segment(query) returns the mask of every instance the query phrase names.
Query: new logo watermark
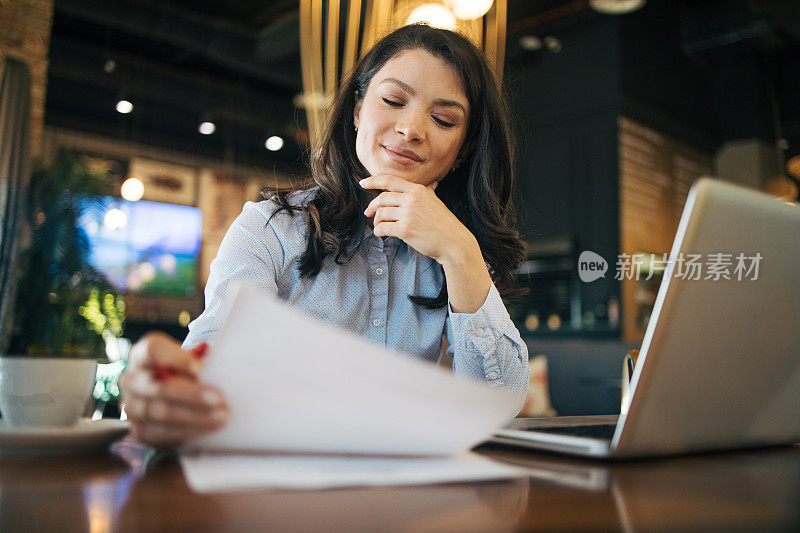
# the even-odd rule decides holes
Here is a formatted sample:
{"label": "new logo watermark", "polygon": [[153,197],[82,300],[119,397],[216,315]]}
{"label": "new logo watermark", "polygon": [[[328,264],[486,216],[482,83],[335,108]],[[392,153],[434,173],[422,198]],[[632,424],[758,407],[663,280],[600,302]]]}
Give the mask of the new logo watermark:
{"label": "new logo watermark", "polygon": [[[685,280],[735,280],[739,281],[748,280],[754,281],[758,279],[760,263],[763,257],[759,252],[750,255],[743,253],[726,253],[722,252],[706,254],[685,254],[681,252],[673,259],[668,259],[668,253],[658,254],[621,254],[617,256],[615,279],[651,280],[653,276],[662,274]],[[587,250],[580,254],[578,262],[578,273],[581,281],[588,283],[604,277],[608,267],[606,260],[598,254]]]}
{"label": "new logo watermark", "polygon": [[588,250],[582,252],[579,257],[578,264],[578,273],[582,282],[588,283],[600,278],[604,278],[605,274],[608,269],[608,263],[603,257],[596,253]]}

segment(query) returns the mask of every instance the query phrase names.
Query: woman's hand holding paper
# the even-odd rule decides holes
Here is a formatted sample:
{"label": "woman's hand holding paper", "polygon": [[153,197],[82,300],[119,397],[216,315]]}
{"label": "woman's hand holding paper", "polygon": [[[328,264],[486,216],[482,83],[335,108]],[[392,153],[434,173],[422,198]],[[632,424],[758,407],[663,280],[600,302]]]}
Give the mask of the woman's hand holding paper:
{"label": "woman's hand holding paper", "polygon": [[228,419],[228,406],[219,390],[201,383],[198,379],[201,362],[207,348],[204,342],[190,351],[181,350],[179,343],[166,334],[155,332],[146,335],[131,349],[127,369],[119,380],[128,419],[131,425],[133,435],[142,442],[157,447],[169,447],[176,446],[188,439],[220,429]]}

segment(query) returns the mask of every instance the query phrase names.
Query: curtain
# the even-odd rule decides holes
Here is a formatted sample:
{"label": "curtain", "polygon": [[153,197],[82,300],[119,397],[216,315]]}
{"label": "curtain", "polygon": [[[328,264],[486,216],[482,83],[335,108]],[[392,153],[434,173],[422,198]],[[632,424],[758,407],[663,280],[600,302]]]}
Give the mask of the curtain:
{"label": "curtain", "polygon": [[31,98],[31,77],[27,65],[7,57],[0,82],[0,354],[5,353],[13,325],[13,309],[15,288],[14,273],[19,256],[22,213],[24,197],[30,174]]}

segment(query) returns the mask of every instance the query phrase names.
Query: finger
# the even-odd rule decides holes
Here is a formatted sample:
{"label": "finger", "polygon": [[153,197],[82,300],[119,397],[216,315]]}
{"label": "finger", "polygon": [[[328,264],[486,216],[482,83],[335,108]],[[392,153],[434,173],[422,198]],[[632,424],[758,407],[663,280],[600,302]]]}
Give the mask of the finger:
{"label": "finger", "polygon": [[377,209],[373,223],[374,225],[383,222],[387,222],[398,221],[405,212],[404,208],[400,207],[381,207]]}
{"label": "finger", "polygon": [[131,369],[129,366],[121,375],[119,379],[119,388],[123,399],[129,396],[145,396],[149,397],[157,395],[158,391],[158,385],[147,370],[143,369]]}
{"label": "finger", "polygon": [[208,429],[201,429],[190,427],[178,427],[157,423],[151,423],[135,424],[131,425],[132,434],[138,440],[146,444],[157,447],[174,447],[179,445],[189,439],[198,437],[209,432],[219,430],[221,426],[215,427]]}
{"label": "finger", "polygon": [[190,352],[182,350],[178,341],[161,332],[151,332],[142,337],[131,349],[128,361],[128,367],[133,369],[142,368],[155,368],[161,365],[169,366],[179,373],[182,372],[197,377],[202,366],[196,357],[192,356]]}
{"label": "finger", "polygon": [[392,236],[397,237],[402,239],[402,231],[400,222],[392,221],[382,222],[374,225],[373,233],[377,236]]}
{"label": "finger", "polygon": [[362,187],[366,189],[382,189],[393,192],[410,192],[420,185],[405,180],[399,177],[387,174],[382,174],[373,176],[363,179],[359,182]]}
{"label": "finger", "polygon": [[125,405],[129,421],[141,423],[157,423],[179,427],[185,427],[203,429],[213,429],[228,419],[229,413],[227,409],[221,408],[212,409],[208,408],[197,409],[161,400],[143,400],[139,398],[133,398]]}
{"label": "finger", "polygon": [[221,391],[213,387],[180,376],[172,378],[165,382],[155,382],[148,372],[138,372],[127,377],[123,383],[125,396],[151,400],[158,399],[180,404],[187,407],[200,409],[215,408],[227,408],[227,404]]}
{"label": "finger", "polygon": [[404,197],[403,193],[393,192],[383,192],[373,199],[367,207],[364,214],[369,217],[374,215],[375,209],[384,206],[399,206],[403,205]]}

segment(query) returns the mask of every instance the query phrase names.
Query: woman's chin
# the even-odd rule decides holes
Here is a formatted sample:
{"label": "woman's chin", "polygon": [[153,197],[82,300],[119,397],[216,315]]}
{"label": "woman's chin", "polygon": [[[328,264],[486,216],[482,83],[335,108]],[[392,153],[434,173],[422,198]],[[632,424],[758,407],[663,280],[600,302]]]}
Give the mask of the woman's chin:
{"label": "woman's chin", "polygon": [[418,169],[407,168],[409,165],[401,165],[379,165],[375,167],[367,169],[372,176],[381,175],[390,175],[398,177],[412,183],[427,185],[438,180],[433,180],[427,175],[421,176],[419,167]]}
{"label": "woman's chin", "polygon": [[398,177],[408,181],[416,183],[418,180],[415,172],[403,167],[400,164],[395,166],[383,166],[377,167],[374,172],[370,169],[372,175],[390,175]]}

